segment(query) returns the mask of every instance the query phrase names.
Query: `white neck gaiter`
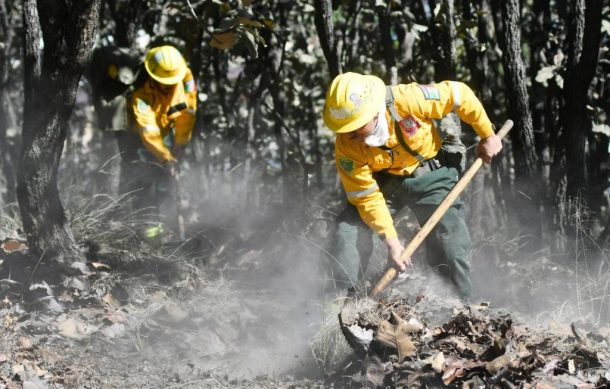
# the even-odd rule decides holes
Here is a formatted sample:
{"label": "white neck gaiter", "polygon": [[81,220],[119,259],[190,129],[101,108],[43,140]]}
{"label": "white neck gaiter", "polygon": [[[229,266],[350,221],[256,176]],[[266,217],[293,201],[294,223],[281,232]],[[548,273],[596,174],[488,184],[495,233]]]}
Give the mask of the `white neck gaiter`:
{"label": "white neck gaiter", "polygon": [[377,147],[385,145],[390,136],[389,131],[388,125],[386,117],[386,108],[384,103],[379,113],[377,123],[373,133],[365,138],[364,141],[368,146]]}

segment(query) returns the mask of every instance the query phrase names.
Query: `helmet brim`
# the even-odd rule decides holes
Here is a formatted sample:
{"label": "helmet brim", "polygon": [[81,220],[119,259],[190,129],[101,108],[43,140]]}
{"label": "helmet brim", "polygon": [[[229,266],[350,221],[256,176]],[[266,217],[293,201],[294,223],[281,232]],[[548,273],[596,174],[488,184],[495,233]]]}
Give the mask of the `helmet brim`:
{"label": "helmet brim", "polygon": [[186,74],[186,63],[181,68],[177,74],[171,77],[161,77],[154,74],[149,68],[148,63],[145,63],[145,67],[149,76],[159,83],[167,85],[173,85],[178,83],[183,80]]}
{"label": "helmet brim", "polygon": [[[372,103],[367,106],[362,113],[359,118],[344,125],[333,131],[336,133],[346,133],[354,131],[365,125],[373,119],[380,109],[385,100],[385,84],[381,79],[375,76],[365,75],[366,81],[370,83],[371,92],[372,98],[371,96]],[[326,112],[328,108],[325,106],[324,111]]]}

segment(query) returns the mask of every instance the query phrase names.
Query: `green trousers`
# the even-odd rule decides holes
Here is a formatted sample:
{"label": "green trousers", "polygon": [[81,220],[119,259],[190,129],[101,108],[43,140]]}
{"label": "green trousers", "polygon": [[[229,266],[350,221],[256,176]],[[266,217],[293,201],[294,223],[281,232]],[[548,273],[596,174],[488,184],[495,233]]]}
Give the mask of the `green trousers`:
{"label": "green trousers", "polygon": [[[461,298],[468,298],[472,287],[469,274],[470,266],[467,260],[471,245],[471,241],[465,218],[462,200],[457,200],[455,204],[447,211],[426,239],[427,262],[433,268],[452,282],[456,287]],[[418,177],[400,177],[377,173],[375,177],[386,200],[391,204],[391,208],[397,211],[406,206],[410,207],[416,216],[420,225],[424,224],[440,203],[457,182],[458,174],[455,168],[442,167]],[[363,223],[355,207],[349,204],[338,217],[338,227],[336,232],[334,254],[336,260],[333,267],[333,277],[338,288],[359,287],[363,280],[363,276],[373,249],[373,232]]]}
{"label": "green trousers", "polygon": [[[130,194],[132,211],[143,212],[140,217],[147,222],[143,229],[148,231],[148,227],[161,225],[165,231],[178,231],[177,200],[176,188],[174,180],[150,152],[146,149],[138,135],[134,132],[120,131],[115,131],[118,147],[121,154],[121,167],[119,187],[119,194]],[[172,138],[166,142],[166,147],[171,148],[171,144]]]}

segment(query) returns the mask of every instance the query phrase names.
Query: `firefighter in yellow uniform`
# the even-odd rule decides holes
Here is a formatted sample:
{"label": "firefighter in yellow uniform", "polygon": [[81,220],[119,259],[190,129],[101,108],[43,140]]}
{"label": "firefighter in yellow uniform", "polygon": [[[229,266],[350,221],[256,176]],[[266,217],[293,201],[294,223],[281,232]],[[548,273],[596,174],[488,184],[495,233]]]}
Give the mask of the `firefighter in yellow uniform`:
{"label": "firefighter in yellow uniform", "polygon": [[[378,77],[353,73],[344,73],[335,78],[328,89],[323,116],[326,125],[337,134],[335,146],[336,167],[349,203],[345,210],[339,215],[334,254],[337,261],[333,274],[337,285],[344,288],[359,287],[372,250],[372,231],[382,239],[388,249],[388,262],[402,272],[412,263],[410,257],[402,261],[400,257],[404,248],[398,237],[388,203],[396,210],[408,205],[414,212],[420,224],[425,222],[458,180],[462,156],[449,144],[445,147],[434,122],[453,111],[479,134],[478,154],[487,164],[502,148],[500,139],[494,134],[491,122],[472,90],[462,82],[448,81],[426,85],[414,83],[388,87]],[[461,298],[467,299],[471,291],[471,283],[467,258],[471,243],[461,202],[456,202],[447,212],[427,239],[427,261],[453,282]]]}
{"label": "firefighter in yellow uniform", "polygon": [[177,220],[175,198],[171,197],[178,171],[178,160],[191,137],[196,118],[197,92],[194,78],[182,55],[175,47],[166,45],[150,49],[146,55],[144,65],[148,78],[131,95],[132,129],[138,136],[138,162],[142,169],[138,170],[138,176],[133,186],[142,206],[155,210],[152,215],[160,221],[146,229],[145,236],[152,239],[162,233],[165,227],[175,231]]}

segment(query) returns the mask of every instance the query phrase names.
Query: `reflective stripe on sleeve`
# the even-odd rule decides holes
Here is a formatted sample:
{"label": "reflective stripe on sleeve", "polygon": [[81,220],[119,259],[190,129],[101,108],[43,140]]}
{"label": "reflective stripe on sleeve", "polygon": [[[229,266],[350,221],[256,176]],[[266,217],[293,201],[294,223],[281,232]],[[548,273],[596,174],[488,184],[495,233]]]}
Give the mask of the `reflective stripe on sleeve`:
{"label": "reflective stripe on sleeve", "polygon": [[371,187],[367,189],[359,191],[346,192],[347,197],[350,198],[354,198],[363,197],[373,192],[378,189],[378,185],[376,184]]}
{"label": "reflective stripe on sleeve", "polygon": [[143,127],[142,126],[142,131],[145,132],[153,132],[160,133],[160,131],[159,127],[152,125],[147,125]]}
{"label": "reflective stripe on sleeve", "polygon": [[461,104],[460,97],[459,86],[456,81],[451,81],[452,90],[453,92],[454,102],[452,110],[454,110],[460,106]]}

